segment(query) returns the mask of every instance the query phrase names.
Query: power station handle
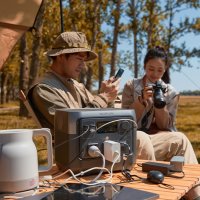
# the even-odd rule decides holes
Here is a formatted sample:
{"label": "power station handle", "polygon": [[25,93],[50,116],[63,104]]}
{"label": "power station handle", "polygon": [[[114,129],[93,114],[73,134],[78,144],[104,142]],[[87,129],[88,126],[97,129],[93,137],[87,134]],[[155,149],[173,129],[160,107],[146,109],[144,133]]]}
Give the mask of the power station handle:
{"label": "power station handle", "polygon": [[40,172],[42,172],[47,171],[51,169],[53,165],[53,154],[52,141],[52,137],[50,131],[51,130],[47,128],[44,128],[40,129],[34,129],[33,136],[44,136],[46,138],[47,148],[47,156],[48,156],[47,158],[48,162],[47,166],[38,166],[39,173]]}

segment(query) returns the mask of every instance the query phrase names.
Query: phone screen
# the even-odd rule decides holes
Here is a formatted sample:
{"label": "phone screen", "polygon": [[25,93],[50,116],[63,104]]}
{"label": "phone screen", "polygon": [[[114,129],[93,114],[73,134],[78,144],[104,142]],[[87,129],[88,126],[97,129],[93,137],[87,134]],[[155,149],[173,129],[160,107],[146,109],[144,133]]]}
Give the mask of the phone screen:
{"label": "phone screen", "polygon": [[124,70],[120,68],[116,74],[114,78],[116,79],[114,80],[116,80],[121,77],[124,72]]}
{"label": "phone screen", "polygon": [[151,200],[156,199],[160,196],[157,194],[148,192],[136,189],[126,187],[118,185],[105,183],[107,184],[100,184],[93,186],[88,186],[83,184],[73,183],[69,183],[50,194],[42,199],[43,200],[50,200],[48,199],[57,200],[131,200]]}

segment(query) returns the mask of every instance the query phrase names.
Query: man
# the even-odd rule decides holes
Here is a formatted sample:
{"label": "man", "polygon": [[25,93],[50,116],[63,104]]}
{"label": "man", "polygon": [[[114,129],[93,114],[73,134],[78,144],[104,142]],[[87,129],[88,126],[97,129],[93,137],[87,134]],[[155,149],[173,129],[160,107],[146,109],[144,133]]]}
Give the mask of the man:
{"label": "man", "polygon": [[80,83],[75,80],[79,77],[81,71],[85,66],[85,61],[90,61],[98,57],[93,51],[91,51],[84,34],[80,32],[64,32],[57,37],[53,46],[52,49],[47,52],[47,55],[52,58],[52,64],[49,71],[45,75],[35,86],[30,89],[28,96],[29,100],[35,111],[39,120],[43,127],[47,127],[53,130],[54,122],[54,114],[56,109],[61,108],[82,108],[89,107],[104,108],[108,107],[108,104],[114,101],[117,96],[119,84],[119,80],[115,81],[113,77],[106,81],[103,81],[100,90],[100,94],[94,96],[86,89],[84,85]]}

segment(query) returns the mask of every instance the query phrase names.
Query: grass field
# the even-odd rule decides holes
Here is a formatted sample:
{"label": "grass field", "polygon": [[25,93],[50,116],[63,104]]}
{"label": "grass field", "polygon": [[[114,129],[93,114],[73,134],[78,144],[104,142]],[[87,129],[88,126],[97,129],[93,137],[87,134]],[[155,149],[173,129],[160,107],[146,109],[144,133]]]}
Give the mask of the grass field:
{"label": "grass field", "polygon": [[[177,125],[177,129],[182,132],[186,134],[192,144],[199,162],[200,164],[200,96],[181,96],[178,111],[176,123]],[[7,107],[12,108],[8,110],[4,110],[0,109],[0,130],[6,129],[17,128],[36,128],[36,125],[34,121],[30,118],[19,117],[18,114],[18,109],[15,107],[18,106],[18,102],[16,102],[9,104],[5,105],[1,105],[0,108]],[[37,145],[39,148],[43,148],[41,143],[41,139],[37,139],[36,141]],[[42,152],[40,156],[40,162],[45,162],[44,156]]]}
{"label": "grass field", "polygon": [[181,96],[179,105],[176,123],[177,125],[177,129],[182,132],[185,133],[191,142],[195,151],[197,157],[200,164],[200,96]]}

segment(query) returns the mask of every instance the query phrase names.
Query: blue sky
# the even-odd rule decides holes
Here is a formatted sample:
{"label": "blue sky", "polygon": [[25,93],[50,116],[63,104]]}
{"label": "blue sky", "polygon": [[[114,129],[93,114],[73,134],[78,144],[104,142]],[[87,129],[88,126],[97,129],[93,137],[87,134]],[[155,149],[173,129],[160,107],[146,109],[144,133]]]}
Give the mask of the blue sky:
{"label": "blue sky", "polygon": [[[200,90],[200,58],[193,58],[195,59],[191,59],[193,66],[191,69],[186,66],[184,64],[180,72],[178,72],[171,70],[170,72],[171,84],[179,91],[186,91],[190,90],[192,91],[196,90]],[[191,49],[195,47],[200,50],[200,34],[195,36],[192,32],[191,34],[188,34],[183,37],[178,41],[177,42],[177,46],[180,42],[185,41],[188,48]],[[176,15],[176,19],[175,19],[177,23],[182,20],[187,16],[188,17],[196,17],[200,18],[200,10],[190,10],[186,10],[181,12],[181,14]],[[124,85],[128,79],[132,79],[133,77],[132,72],[131,74],[129,70],[126,70],[123,75],[121,81],[120,88],[122,89]],[[118,47],[118,50],[132,48],[132,45],[131,45],[124,43]]]}
{"label": "blue sky", "polygon": [[189,68],[181,70],[181,72],[171,72],[171,83],[177,90],[182,91],[186,91],[190,90],[192,91],[196,90],[200,90],[200,68],[198,69],[192,68]]}
{"label": "blue sky", "polygon": [[[191,91],[196,90],[200,90],[200,58],[193,58],[195,59],[191,59],[193,66],[192,68],[188,68],[188,67],[183,65],[183,66],[180,72],[177,72],[171,71],[171,83],[176,89],[180,91],[184,91],[191,90]],[[192,33],[184,36],[180,41],[185,41],[188,48],[191,49],[194,47],[196,47],[200,52],[200,33],[198,36]],[[196,17],[200,18],[200,10],[194,10],[190,9],[184,11],[180,14],[176,16],[176,20],[179,21],[185,18],[186,17]],[[179,42],[178,40],[177,43]]]}

